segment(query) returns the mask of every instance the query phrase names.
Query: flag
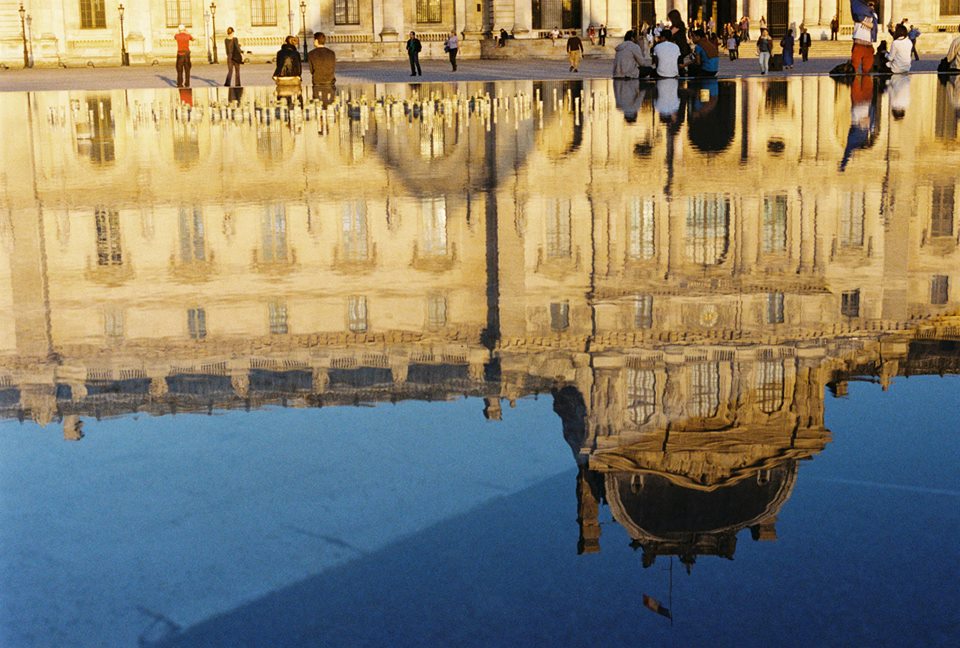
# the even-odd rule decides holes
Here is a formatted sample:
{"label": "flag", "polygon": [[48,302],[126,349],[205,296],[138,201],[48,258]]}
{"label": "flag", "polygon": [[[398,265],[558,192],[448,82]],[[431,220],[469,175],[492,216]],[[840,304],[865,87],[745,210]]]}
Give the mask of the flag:
{"label": "flag", "polygon": [[665,617],[672,619],[672,615],[669,609],[663,606],[659,601],[648,595],[644,594],[643,597],[643,605],[649,609]]}

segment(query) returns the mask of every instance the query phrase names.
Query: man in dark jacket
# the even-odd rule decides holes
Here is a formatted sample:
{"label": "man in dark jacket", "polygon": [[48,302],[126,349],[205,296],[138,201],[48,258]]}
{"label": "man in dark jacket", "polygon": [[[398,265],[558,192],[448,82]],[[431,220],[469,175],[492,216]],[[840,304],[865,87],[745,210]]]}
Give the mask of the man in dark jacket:
{"label": "man in dark jacket", "polygon": [[809,51],[812,44],[812,38],[805,25],[800,25],[801,32],[798,44],[802,59],[804,62],[808,61]]}
{"label": "man in dark jacket", "polygon": [[336,57],[334,52],[325,46],[326,36],[321,32],[315,32],[314,37],[315,48],[309,52],[308,59],[312,80],[314,98],[319,98],[326,102],[331,99],[334,92]]}
{"label": "man in dark jacket", "polygon": [[411,71],[411,76],[422,76],[422,71],[419,60],[419,54],[422,49],[421,41],[417,39],[414,31],[410,31],[408,40],[406,42],[406,50],[408,55]]}
{"label": "man in dark jacket", "polygon": [[294,36],[287,36],[276,57],[276,68],[273,76],[275,80],[279,78],[297,78],[298,83],[302,73],[301,61],[300,54],[298,50],[299,42],[298,38]]}
{"label": "man in dark jacket", "polygon": [[224,86],[230,87],[235,73],[236,85],[241,86],[240,73],[240,66],[243,62],[243,54],[238,40],[235,36],[233,27],[227,27],[226,36],[224,43],[228,72]]}

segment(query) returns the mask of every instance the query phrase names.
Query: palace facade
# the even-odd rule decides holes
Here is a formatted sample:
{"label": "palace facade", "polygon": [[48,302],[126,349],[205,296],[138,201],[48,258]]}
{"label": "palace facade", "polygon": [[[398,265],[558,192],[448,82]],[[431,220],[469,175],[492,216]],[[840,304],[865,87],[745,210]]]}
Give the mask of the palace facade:
{"label": "palace facade", "polygon": [[[463,56],[480,56],[480,38],[503,27],[520,41],[543,38],[553,27],[586,31],[589,26],[607,25],[611,37],[620,37],[631,25],[664,20],[668,11],[675,8],[692,19],[715,19],[720,25],[746,14],[756,26],[763,17],[776,35],[791,25],[806,24],[817,39],[827,37],[831,17],[838,15],[843,35],[852,32],[847,0],[302,0],[125,0],[0,0],[0,63],[9,66],[23,66],[24,57],[34,65],[115,65],[121,62],[121,51],[125,48],[133,65],[173,60],[176,49],[173,37],[181,23],[198,39],[193,48],[195,60],[213,60],[228,25],[233,27],[252,60],[268,60],[287,34],[328,33],[328,42],[341,58],[364,60],[402,57],[402,43],[410,30],[418,31],[429,55],[442,55],[442,41],[451,30],[464,33]],[[960,0],[880,0],[880,13],[885,22],[907,18],[924,32],[923,44],[943,41],[960,24]]]}

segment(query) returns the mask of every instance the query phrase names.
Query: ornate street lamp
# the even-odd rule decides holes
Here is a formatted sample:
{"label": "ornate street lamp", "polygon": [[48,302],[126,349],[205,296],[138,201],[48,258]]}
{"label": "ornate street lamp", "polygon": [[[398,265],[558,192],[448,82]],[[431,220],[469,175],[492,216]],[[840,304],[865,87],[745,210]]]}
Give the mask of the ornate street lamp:
{"label": "ornate street lamp", "polygon": [[126,46],[125,40],[124,17],[125,8],[122,3],[118,5],[118,10],[120,23],[121,41],[121,66],[130,66],[129,55]]}
{"label": "ornate street lamp", "polygon": [[30,68],[30,63],[26,31],[26,11],[22,3],[19,6],[18,12],[20,17],[23,49],[24,68]]}
{"label": "ornate street lamp", "polygon": [[216,3],[212,1],[209,7],[211,16],[212,28],[213,54],[213,63],[218,63],[217,41],[216,38],[216,25],[215,21]]}
{"label": "ornate street lamp", "polygon": [[308,49],[306,25],[305,20],[306,8],[306,4],[305,0],[301,0],[299,5],[301,13],[303,42],[303,61],[307,61],[308,57]]}

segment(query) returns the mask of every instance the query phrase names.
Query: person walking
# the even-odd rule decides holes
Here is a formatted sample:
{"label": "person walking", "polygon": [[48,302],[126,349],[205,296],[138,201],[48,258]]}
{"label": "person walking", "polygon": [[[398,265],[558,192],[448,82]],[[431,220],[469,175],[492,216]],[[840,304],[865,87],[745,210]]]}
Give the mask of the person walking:
{"label": "person walking", "polygon": [[190,72],[191,68],[190,47],[190,41],[196,40],[186,30],[185,25],[181,24],[178,27],[178,32],[174,37],[177,44],[176,66],[177,80],[177,88],[190,88]]}
{"label": "person walking", "polygon": [[877,41],[878,25],[879,20],[874,8],[875,4],[874,0],[865,1],[861,0],[850,0],[851,14],[854,20],[853,43],[851,54],[851,63],[856,74],[869,74],[873,68],[874,56],[873,43]]}
{"label": "person walking", "polygon": [[765,27],[761,27],[759,36],[757,40],[757,48],[760,71],[761,75],[765,75],[769,70],[769,63],[772,51],[772,41],[769,35],[768,31]]}
{"label": "person walking", "polygon": [[459,44],[458,38],[455,31],[451,31],[449,36],[445,42],[444,50],[448,55],[452,67],[452,71],[457,71],[457,62],[456,60],[458,52]]}
{"label": "person walking", "polygon": [[808,62],[809,52],[812,45],[812,37],[805,26],[801,25],[800,29],[801,31],[798,44],[799,45],[799,49],[803,62]]}
{"label": "person walking", "polygon": [[919,29],[912,25],[911,25],[908,33],[908,37],[911,42],[911,54],[914,60],[919,61],[920,59],[916,46],[917,41],[921,33]]}
{"label": "person walking", "polygon": [[607,29],[605,24],[601,24],[599,28],[597,33],[598,39],[598,43],[601,47],[605,46],[607,35]]}
{"label": "person walking", "polygon": [[308,54],[308,62],[310,70],[314,97],[324,98],[325,95],[333,95],[336,81],[335,75],[336,61],[336,54],[325,45],[326,37],[323,32],[314,32],[314,48]]}
{"label": "person walking", "polygon": [[794,64],[794,47],[795,43],[792,29],[788,29],[781,40],[780,45],[782,49],[782,56],[784,69],[792,69]]}
{"label": "person walking", "polygon": [[838,40],[839,24],[839,20],[837,15],[834,15],[830,23],[830,30],[831,34],[830,39],[832,41]]}
{"label": "person walking", "polygon": [[422,76],[422,71],[419,59],[419,55],[422,49],[421,41],[417,38],[414,31],[410,31],[408,40],[406,42],[406,51],[408,56],[411,72],[410,76]]}
{"label": "person walking", "polygon": [[226,31],[226,36],[224,42],[224,47],[226,56],[227,70],[227,74],[224,86],[230,87],[234,78],[237,86],[241,86],[240,71],[240,66],[243,62],[243,53],[239,43],[238,39],[234,34],[234,27],[228,27]]}
{"label": "person walking", "polygon": [[749,29],[750,25],[750,21],[748,16],[744,15],[741,19],[739,24],[741,35],[741,40],[744,42],[750,41],[750,34]]}
{"label": "person walking", "polygon": [[584,50],[581,39],[576,34],[576,32],[572,32],[567,41],[566,48],[571,72],[578,72],[579,65],[581,61]]}

